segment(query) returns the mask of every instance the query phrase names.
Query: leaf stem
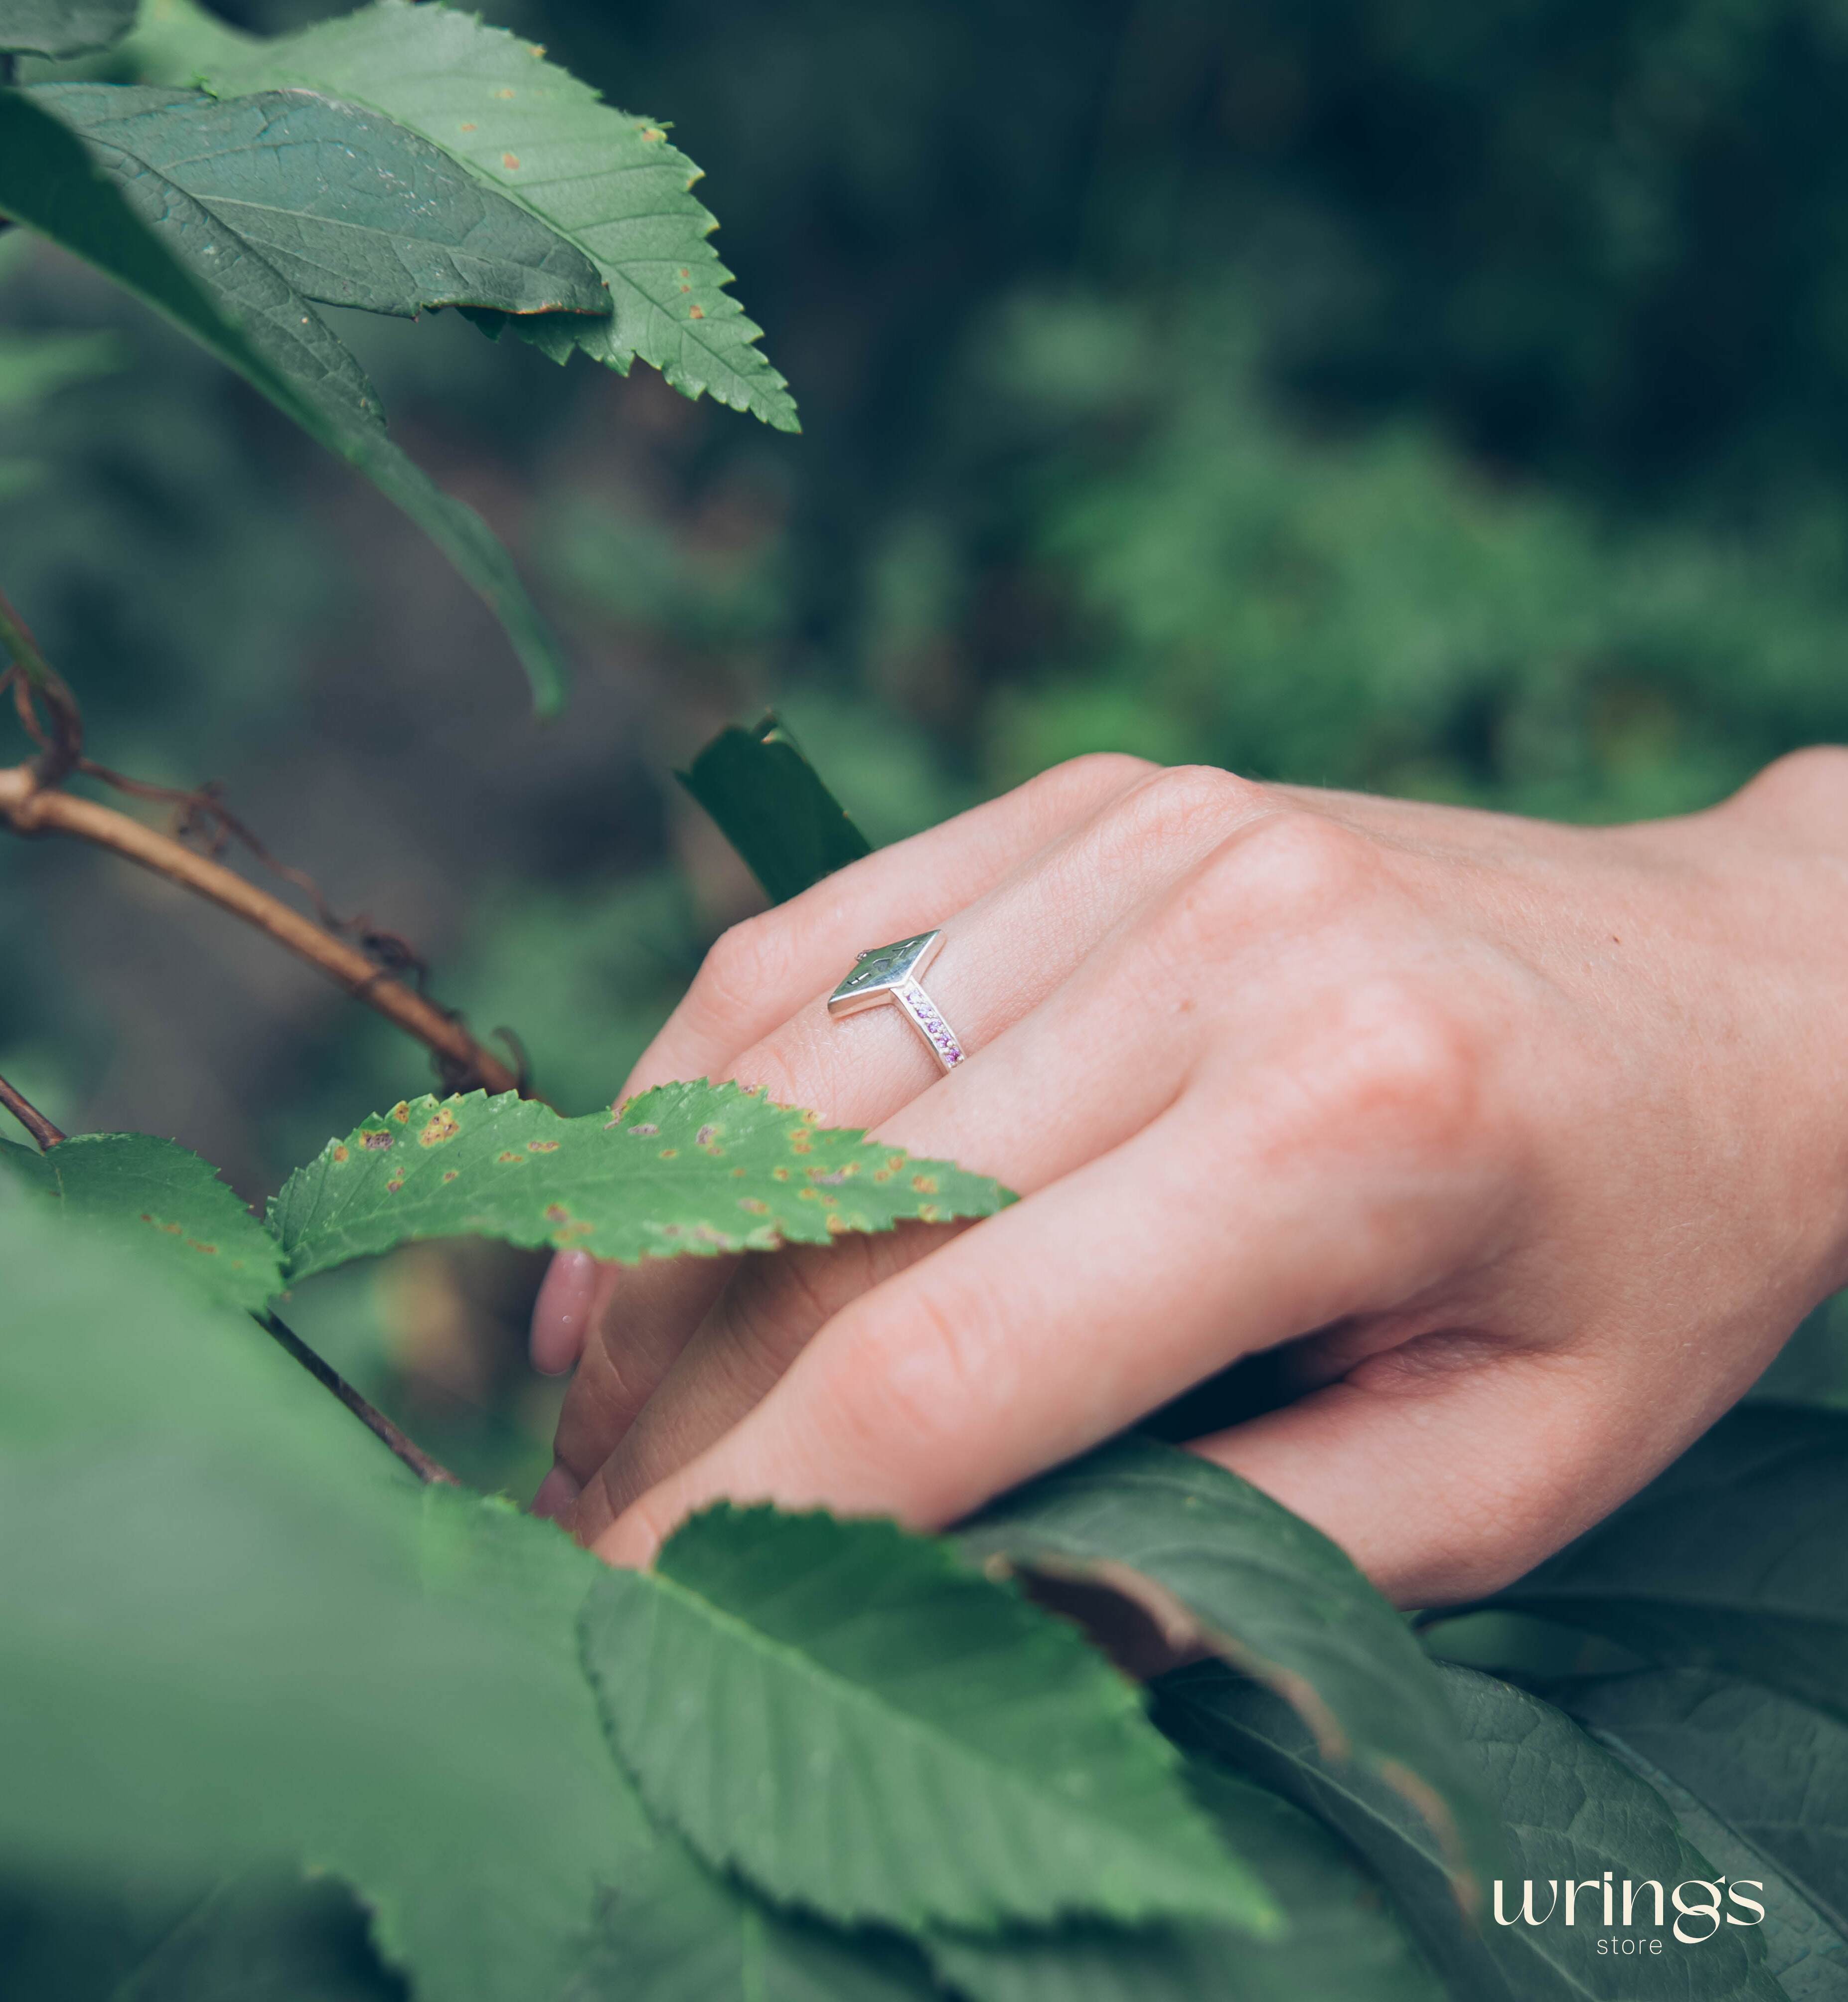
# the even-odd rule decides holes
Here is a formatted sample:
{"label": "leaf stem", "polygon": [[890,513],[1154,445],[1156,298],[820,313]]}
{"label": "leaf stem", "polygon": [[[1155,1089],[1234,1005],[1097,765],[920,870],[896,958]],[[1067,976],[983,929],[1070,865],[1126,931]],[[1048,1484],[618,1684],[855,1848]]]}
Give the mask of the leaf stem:
{"label": "leaf stem", "polygon": [[356,947],[332,936],[306,917],[226,867],[124,813],[44,784],[30,766],[0,769],[0,822],[21,835],[61,835],[108,849],[207,899],[276,940],[351,994],[435,1052],[450,1090],[481,1088],[495,1094],[516,1090],[520,1081],[514,1072],[476,1042],[465,1027],[432,1002],[384,971]]}
{"label": "leaf stem", "polygon": [[266,1312],[253,1317],[273,1338],[426,1484],[461,1485],[459,1477],[424,1451],[392,1421],[375,1407],[274,1313]]}
{"label": "leaf stem", "polygon": [[0,1076],[0,1104],[28,1132],[42,1152],[47,1152],[68,1137],[12,1086],[3,1076]]}

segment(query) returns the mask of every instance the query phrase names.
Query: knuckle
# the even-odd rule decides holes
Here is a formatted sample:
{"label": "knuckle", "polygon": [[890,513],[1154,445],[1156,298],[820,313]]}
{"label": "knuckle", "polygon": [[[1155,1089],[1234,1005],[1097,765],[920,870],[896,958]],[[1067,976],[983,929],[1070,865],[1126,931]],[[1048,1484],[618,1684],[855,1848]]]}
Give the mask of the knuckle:
{"label": "knuckle", "polygon": [[1029,783],[1036,790],[1064,796],[1074,793],[1082,797],[1107,797],[1146,780],[1161,769],[1151,761],[1127,752],[1099,752],[1080,755],[1048,769]]}
{"label": "knuckle", "polygon": [[712,1027],[719,1027],[750,1016],[760,1004],[764,992],[780,989],[790,968],[793,948],[788,926],[776,912],[765,912],[737,923],[722,933],[708,952],[689,996],[689,1002]]}
{"label": "knuckle", "polygon": [[1286,809],[1270,814],[1212,858],[1215,867],[1237,882],[1246,902],[1257,895],[1267,905],[1282,906],[1311,919],[1349,903],[1371,879],[1377,850],[1368,837],[1317,812]]}
{"label": "knuckle", "polygon": [[1204,765],[1154,768],[1118,800],[1113,816],[1114,829],[1124,845],[1131,847],[1198,840],[1201,835],[1229,827],[1259,809],[1266,796],[1264,788],[1222,769]]}
{"label": "knuckle", "polygon": [[1318,1038],[1316,1062],[1322,1073],[1315,1096],[1338,1132],[1355,1138],[1372,1139],[1418,1155],[1452,1153],[1483,1126],[1486,1056],[1483,1038],[1463,1010],[1422,982],[1382,976],[1362,984],[1344,996],[1330,1032]]}

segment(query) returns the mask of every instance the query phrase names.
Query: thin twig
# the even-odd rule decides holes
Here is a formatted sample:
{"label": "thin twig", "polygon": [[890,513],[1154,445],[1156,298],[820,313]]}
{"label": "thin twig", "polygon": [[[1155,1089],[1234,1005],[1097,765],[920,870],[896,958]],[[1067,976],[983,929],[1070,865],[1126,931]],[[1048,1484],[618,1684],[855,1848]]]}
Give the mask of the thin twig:
{"label": "thin twig", "polygon": [[425,1483],[461,1485],[459,1477],[428,1455],[272,1313],[265,1312],[253,1317],[277,1343],[337,1399]]}
{"label": "thin twig", "polygon": [[0,821],[22,835],[61,835],[103,847],[200,895],[270,935],[361,1001],[423,1042],[436,1054],[449,1090],[482,1088],[497,1094],[518,1089],[516,1073],[480,1045],[459,1021],[376,965],[363,951],[326,932],[299,912],[223,865],[116,810],[40,783],[30,767],[0,769]]}
{"label": "thin twig", "polygon": [[63,1142],[68,1137],[12,1086],[3,1076],[0,1076],[0,1104],[27,1131],[42,1152],[48,1152],[53,1147]]}

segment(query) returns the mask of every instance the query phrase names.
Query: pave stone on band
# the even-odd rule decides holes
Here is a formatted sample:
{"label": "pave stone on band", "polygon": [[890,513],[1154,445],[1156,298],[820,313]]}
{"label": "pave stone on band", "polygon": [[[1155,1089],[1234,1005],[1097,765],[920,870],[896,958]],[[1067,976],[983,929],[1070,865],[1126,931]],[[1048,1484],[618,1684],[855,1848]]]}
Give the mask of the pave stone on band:
{"label": "pave stone on band", "polygon": [[887,1003],[895,1004],[919,1031],[946,1072],[963,1061],[966,1053],[954,1031],[921,985],[919,976],[940,950],[945,934],[936,930],[860,954],[854,966],[830,996],[827,1005],[830,1017],[841,1017]]}

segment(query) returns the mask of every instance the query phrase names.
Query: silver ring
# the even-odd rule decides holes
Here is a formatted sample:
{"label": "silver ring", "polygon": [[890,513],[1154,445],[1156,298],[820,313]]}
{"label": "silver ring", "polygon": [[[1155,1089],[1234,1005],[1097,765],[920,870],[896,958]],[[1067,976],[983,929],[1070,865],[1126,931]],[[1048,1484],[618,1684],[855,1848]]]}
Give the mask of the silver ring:
{"label": "silver ring", "polygon": [[944,934],[940,928],[863,953],[827,1000],[829,1016],[839,1018],[888,1003],[895,1004],[921,1034],[946,1073],[963,1061],[966,1053],[953,1030],[920,983],[919,976],[943,943]]}

